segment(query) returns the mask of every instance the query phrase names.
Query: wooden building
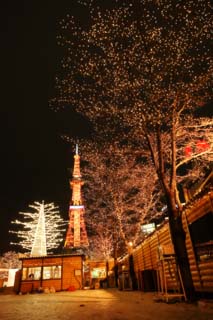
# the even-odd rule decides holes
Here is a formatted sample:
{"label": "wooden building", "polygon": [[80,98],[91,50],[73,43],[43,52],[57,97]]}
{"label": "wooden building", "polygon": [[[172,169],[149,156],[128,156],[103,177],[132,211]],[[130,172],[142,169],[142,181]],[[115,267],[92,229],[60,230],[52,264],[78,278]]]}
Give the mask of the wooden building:
{"label": "wooden building", "polygon": [[41,257],[24,257],[19,259],[22,261],[21,275],[20,273],[19,285],[16,284],[17,291],[23,293],[33,292],[47,290],[54,291],[71,290],[82,289],[83,285],[83,265],[84,255],[75,255],[52,255]]}
{"label": "wooden building", "polygon": [[[145,239],[142,243],[132,250],[132,253],[120,258],[118,262],[119,276],[124,290],[133,288],[134,277],[136,279],[137,289],[145,291],[155,291],[159,290],[159,274],[161,274],[163,257],[171,257],[164,265],[164,274],[166,281],[167,290],[175,290],[181,283],[177,284],[177,266],[174,259],[174,251],[168,221],[166,221]],[[213,234],[212,230],[213,226],[213,193],[211,188],[207,190],[195,193],[188,201],[184,208],[182,215],[183,226],[186,234],[186,246],[194,285],[196,292],[213,292]],[[131,271],[131,263],[133,266]]]}

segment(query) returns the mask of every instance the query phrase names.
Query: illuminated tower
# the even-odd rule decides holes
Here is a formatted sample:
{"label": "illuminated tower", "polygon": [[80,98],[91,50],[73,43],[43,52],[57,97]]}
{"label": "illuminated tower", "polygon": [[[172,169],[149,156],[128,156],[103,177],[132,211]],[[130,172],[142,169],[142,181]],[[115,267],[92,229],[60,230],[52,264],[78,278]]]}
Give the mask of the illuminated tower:
{"label": "illuminated tower", "polygon": [[80,166],[80,157],[78,153],[78,145],[76,145],[76,152],[74,156],[74,167],[72,179],[70,182],[70,186],[72,190],[72,195],[69,208],[69,223],[65,241],[64,248],[67,249],[80,248],[84,248],[88,246],[88,241],[86,229],[84,219],[84,206],[82,203],[81,188],[84,183],[81,179]]}

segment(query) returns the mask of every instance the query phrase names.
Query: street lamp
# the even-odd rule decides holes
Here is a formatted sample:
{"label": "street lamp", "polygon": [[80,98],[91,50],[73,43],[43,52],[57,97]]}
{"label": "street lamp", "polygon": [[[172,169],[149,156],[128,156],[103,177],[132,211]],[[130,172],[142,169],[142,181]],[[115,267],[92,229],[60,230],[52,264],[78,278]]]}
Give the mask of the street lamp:
{"label": "street lamp", "polygon": [[131,254],[132,253],[133,243],[131,240],[128,244],[128,253]]}

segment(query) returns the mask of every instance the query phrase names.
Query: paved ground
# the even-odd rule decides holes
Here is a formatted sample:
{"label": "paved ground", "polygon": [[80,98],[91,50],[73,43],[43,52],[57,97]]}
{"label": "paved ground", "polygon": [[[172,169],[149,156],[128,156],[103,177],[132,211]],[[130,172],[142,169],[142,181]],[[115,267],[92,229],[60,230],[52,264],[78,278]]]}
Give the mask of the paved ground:
{"label": "paved ground", "polygon": [[10,294],[0,294],[0,320],[41,320],[45,319],[58,320],[69,320],[73,319],[78,320],[154,320],[208,320],[213,319],[213,304],[210,300],[209,302],[201,301],[197,304],[189,304],[181,302],[171,304],[167,304],[163,302],[155,302],[156,295],[150,293],[119,291],[116,289],[109,289],[105,290],[87,290],[67,292],[18,295]]}

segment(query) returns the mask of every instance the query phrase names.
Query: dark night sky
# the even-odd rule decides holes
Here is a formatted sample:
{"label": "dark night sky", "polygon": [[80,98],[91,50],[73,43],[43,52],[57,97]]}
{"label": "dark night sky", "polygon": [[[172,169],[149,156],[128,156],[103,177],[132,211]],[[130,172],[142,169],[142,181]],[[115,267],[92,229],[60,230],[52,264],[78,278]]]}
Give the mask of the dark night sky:
{"label": "dark night sky", "polygon": [[[41,2],[34,0],[25,0],[15,1],[9,0],[0,2],[0,33],[1,38],[0,49],[1,56],[0,63],[1,94],[0,107],[1,171],[0,214],[0,254],[15,248],[9,247],[10,237],[8,231],[10,227],[10,221],[18,217],[18,212],[28,210],[28,205],[36,201],[53,202],[58,205],[64,218],[68,219],[68,206],[71,193],[69,189],[69,169],[73,163],[73,146],[68,145],[60,139],[60,134],[67,133],[71,135],[77,135],[88,134],[88,124],[71,112],[56,114],[51,111],[48,105],[48,100],[54,92],[54,78],[59,66],[61,52],[56,44],[56,38],[58,22],[67,14],[75,14],[84,19],[85,13],[80,6],[76,4],[77,0],[66,0],[54,1],[48,0]],[[110,4],[110,0],[102,1],[106,4]]]}
{"label": "dark night sky", "polygon": [[18,217],[18,211],[27,211],[28,205],[36,201],[53,202],[59,206],[63,217],[67,219],[70,194],[69,185],[69,167],[72,167],[73,152],[72,147],[64,143],[60,138],[60,134],[65,132],[76,133],[87,131],[86,125],[72,114],[56,115],[48,108],[48,99],[53,92],[54,78],[60,58],[60,54],[56,45],[56,38],[57,22],[66,14],[78,9],[72,5],[74,1],[43,1],[42,6],[39,1],[23,1],[6,1],[0,5],[1,19],[1,103],[0,111],[1,149],[1,166],[0,221],[1,228],[0,235],[0,254],[12,249],[9,245],[10,239],[8,232],[11,220]]}

